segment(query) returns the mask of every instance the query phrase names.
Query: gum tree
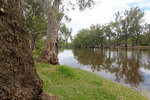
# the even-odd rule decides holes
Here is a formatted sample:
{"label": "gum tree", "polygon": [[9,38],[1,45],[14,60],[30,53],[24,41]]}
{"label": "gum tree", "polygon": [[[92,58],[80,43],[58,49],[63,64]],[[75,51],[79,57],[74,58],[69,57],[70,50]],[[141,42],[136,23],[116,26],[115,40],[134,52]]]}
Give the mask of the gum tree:
{"label": "gum tree", "polygon": [[135,45],[136,44],[137,46],[140,41],[140,35],[142,32],[142,25],[141,25],[144,21],[143,16],[144,18],[144,12],[140,9],[137,7],[135,8],[131,8],[130,11],[130,21],[131,19],[130,26],[130,31],[129,29],[130,33],[130,34],[132,38],[132,44],[134,47],[134,41],[136,41]]}
{"label": "gum tree", "polygon": [[35,67],[34,66],[34,62],[29,44],[29,35],[27,31],[26,30],[23,15],[21,0],[0,0],[0,99],[3,100],[50,100],[50,98],[44,98],[47,96],[43,94],[43,83],[42,81],[36,73]]}
{"label": "gum tree", "polygon": [[117,12],[116,14],[115,12],[115,28],[117,41],[117,46],[121,45],[120,44],[120,40],[121,30],[121,21],[122,17],[120,13],[121,12]]}
{"label": "gum tree", "polygon": [[89,8],[96,3],[94,3],[94,0],[79,0],[73,1],[69,0],[65,1],[67,0],[35,0],[33,1],[39,4],[43,7],[45,13],[48,21],[47,31],[46,42],[43,50],[38,59],[39,62],[43,62],[53,64],[57,64],[58,62],[58,56],[57,58],[58,54],[58,27],[63,17],[65,16],[64,11],[68,9],[67,7],[68,5],[74,8],[75,8],[76,5],[82,12],[85,8]]}

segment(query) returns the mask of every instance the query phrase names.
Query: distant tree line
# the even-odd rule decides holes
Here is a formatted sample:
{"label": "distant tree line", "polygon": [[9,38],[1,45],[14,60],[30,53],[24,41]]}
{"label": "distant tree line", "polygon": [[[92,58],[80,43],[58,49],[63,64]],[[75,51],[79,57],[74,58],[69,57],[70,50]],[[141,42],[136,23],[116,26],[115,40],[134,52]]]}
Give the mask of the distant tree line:
{"label": "distant tree line", "polygon": [[126,47],[130,45],[130,46],[145,45],[149,45],[150,43],[150,24],[144,23],[144,11],[143,11],[137,7],[136,8],[132,8],[129,10],[123,11],[125,12],[121,14],[120,12],[115,13],[115,21],[110,21],[112,22],[102,25],[92,25],[91,24],[90,29],[83,29],[79,31],[78,32],[74,38],[72,44],[73,42],[73,46],[79,48],[85,48],[105,47],[120,46],[124,46]]}

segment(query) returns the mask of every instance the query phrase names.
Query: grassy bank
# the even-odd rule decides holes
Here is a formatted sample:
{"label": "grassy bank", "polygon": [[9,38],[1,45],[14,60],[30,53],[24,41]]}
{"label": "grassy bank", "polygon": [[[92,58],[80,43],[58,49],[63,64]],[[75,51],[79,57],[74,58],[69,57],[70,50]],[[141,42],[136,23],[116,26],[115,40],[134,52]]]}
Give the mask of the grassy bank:
{"label": "grassy bank", "polygon": [[38,73],[40,77],[44,82],[44,89],[46,93],[51,95],[52,96],[61,100],[144,100],[146,99],[141,96],[140,92],[134,90],[130,88],[122,86],[122,85],[114,83],[99,76],[89,72],[78,69],[72,68],[66,66],[62,66],[56,65],[55,66],[42,63],[36,63],[36,68]]}

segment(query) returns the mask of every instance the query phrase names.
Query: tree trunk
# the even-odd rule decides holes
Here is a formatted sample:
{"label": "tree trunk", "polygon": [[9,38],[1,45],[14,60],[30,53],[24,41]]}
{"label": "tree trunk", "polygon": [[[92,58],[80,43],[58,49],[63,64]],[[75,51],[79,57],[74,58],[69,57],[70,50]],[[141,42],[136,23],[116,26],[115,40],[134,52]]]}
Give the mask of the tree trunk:
{"label": "tree trunk", "polygon": [[117,46],[119,46],[119,39],[117,35]]}
{"label": "tree trunk", "polygon": [[25,25],[23,17],[21,2],[21,0],[0,0],[0,99],[3,100],[37,100],[43,98],[43,83],[40,79],[36,72],[34,65],[34,61],[32,56],[31,51],[29,44],[29,35],[25,28]]}
{"label": "tree trunk", "polygon": [[31,36],[32,40],[31,43],[32,41],[31,45],[31,48],[34,52],[36,50],[37,38],[37,34],[32,34],[32,38]]}
{"label": "tree trunk", "polygon": [[125,47],[127,47],[127,42],[128,38],[127,33],[125,33]]}
{"label": "tree trunk", "polygon": [[137,32],[136,39],[136,47],[138,45],[139,41],[139,34]]}
{"label": "tree trunk", "polygon": [[58,62],[58,32],[57,34],[58,30],[58,23],[56,17],[55,19],[55,15],[49,15],[48,18],[48,28],[47,32],[46,41],[44,48],[42,52],[39,56],[37,61],[39,62],[43,62],[53,64],[57,64]]}
{"label": "tree trunk", "polygon": [[111,38],[109,36],[108,45],[109,49],[110,48],[111,42]]}
{"label": "tree trunk", "polygon": [[59,13],[59,9],[60,1],[62,0],[56,0],[53,2],[53,6],[51,6],[51,1],[50,1],[42,0],[44,1],[40,1],[40,3],[42,6],[46,14],[48,21],[48,27],[46,41],[45,46],[42,52],[39,56],[37,61],[39,62],[43,62],[53,64],[57,64],[58,62],[58,26],[63,16],[63,14]]}
{"label": "tree trunk", "polygon": [[127,47],[127,38],[125,41],[125,47]]}
{"label": "tree trunk", "polygon": [[134,36],[132,36],[132,46],[134,46]]}

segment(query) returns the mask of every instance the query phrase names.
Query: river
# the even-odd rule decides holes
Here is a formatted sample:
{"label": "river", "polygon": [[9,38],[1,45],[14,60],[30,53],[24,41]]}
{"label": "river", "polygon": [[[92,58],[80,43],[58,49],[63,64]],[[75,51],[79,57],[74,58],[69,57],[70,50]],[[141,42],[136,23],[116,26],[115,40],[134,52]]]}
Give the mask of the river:
{"label": "river", "polygon": [[131,87],[138,90],[142,93],[150,93],[150,49],[61,49],[58,56],[60,65],[66,65],[71,67],[78,68],[88,71],[89,71],[107,79],[114,82],[119,83],[125,86],[130,87]]}

